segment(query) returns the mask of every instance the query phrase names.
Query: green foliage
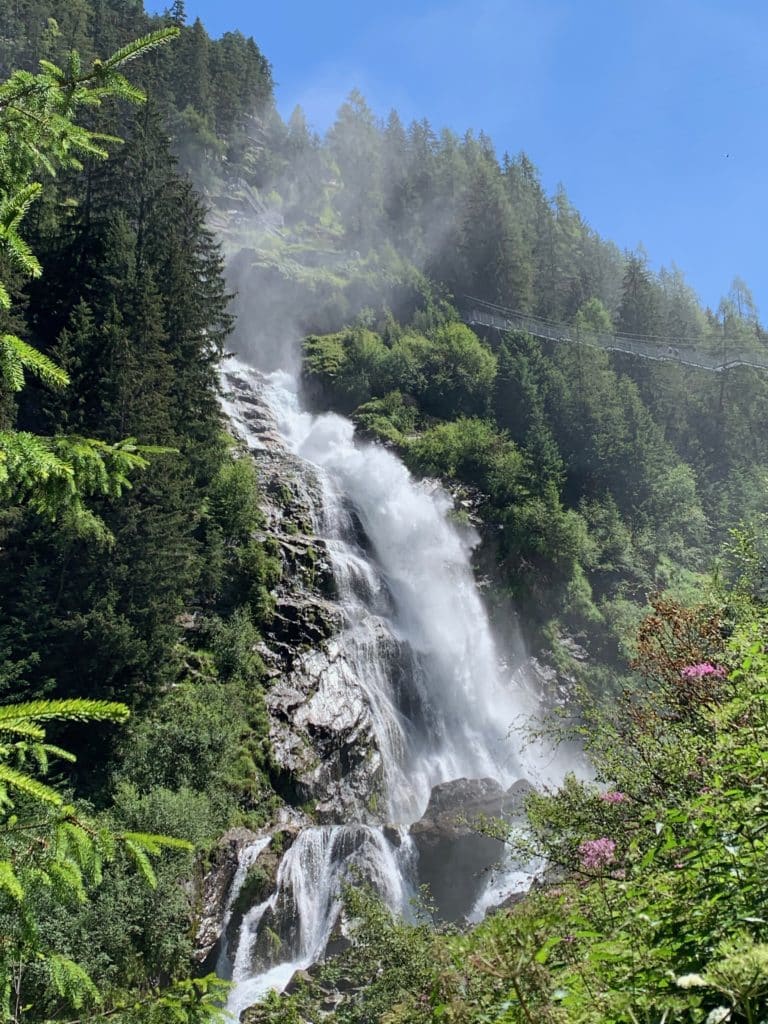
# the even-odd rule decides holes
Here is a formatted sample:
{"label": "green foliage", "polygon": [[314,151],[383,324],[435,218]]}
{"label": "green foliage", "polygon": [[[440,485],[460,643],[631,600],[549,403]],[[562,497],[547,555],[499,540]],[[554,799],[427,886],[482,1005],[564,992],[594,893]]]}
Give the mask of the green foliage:
{"label": "green foliage", "polygon": [[0,500],[10,504],[25,505],[49,520],[58,520],[72,533],[110,544],[114,539],[102,519],[86,506],[85,500],[97,496],[119,497],[125,489],[131,487],[131,476],[138,470],[148,467],[147,455],[166,454],[167,450],[159,447],[139,446],[133,437],[111,445],[99,440],[72,436],[50,438],[19,431],[1,431],[0,436]]}
{"label": "green foliage", "polygon": [[[105,142],[119,141],[83,126],[75,120],[80,108],[97,109],[105,99],[116,98],[138,102],[145,98],[119,71],[127,62],[161,45],[177,34],[176,28],[163,29],[124,46],[106,61],[97,61],[84,73],[77,52],[70,53],[66,70],[44,59],[37,75],[19,70],[0,86],[0,244],[10,264],[27,276],[40,277],[41,264],[18,230],[32,203],[43,193],[41,183],[30,179],[40,171],[53,175],[60,169],[82,169],[82,158],[106,157]],[[145,454],[131,441],[115,446],[77,438],[40,438],[28,433],[6,430],[0,432],[0,501],[26,504],[50,519],[65,517],[77,531],[106,540],[110,533],[98,517],[84,505],[84,499],[97,494],[118,494],[129,482],[129,475],[146,465]],[[68,383],[68,375],[49,358],[13,334],[0,335],[0,386],[17,393],[24,386],[24,370],[30,370],[48,384],[60,388]],[[0,307],[10,309],[9,287],[0,282]]]}
{"label": "green foliage", "polygon": [[[92,757],[109,754],[111,733],[104,725],[125,719],[128,708],[99,698],[114,691],[107,674],[136,658],[140,645],[129,621],[144,618],[142,638],[148,658],[155,628],[156,673],[169,672],[179,598],[163,602],[162,593],[189,594],[203,573],[188,553],[222,538],[235,550],[254,545],[258,491],[220,445],[214,370],[229,323],[218,254],[202,227],[203,212],[187,186],[174,178],[150,114],[136,126],[122,166],[132,186],[104,213],[111,170],[88,179],[86,216],[80,218],[69,195],[85,189],[71,174],[106,156],[105,146],[119,142],[102,128],[100,108],[106,99],[144,100],[120,69],[179,33],[175,28],[151,32],[84,70],[76,52],[68,56],[64,70],[44,59],[39,74],[16,72],[0,88],[0,307],[0,385],[4,398],[0,436],[0,493],[4,514],[3,576],[15,577],[13,561],[25,567],[19,587],[5,588],[0,628],[3,649],[15,652],[5,684],[36,699],[0,709],[0,1017],[15,1022],[101,1015],[117,1021],[205,1021],[219,1018],[223,986],[214,979],[183,980],[189,968],[189,903],[180,882],[192,872],[194,852],[230,821],[246,774],[261,741],[250,737],[260,719],[246,714],[226,765],[234,779],[204,781],[237,795],[220,798],[189,790],[183,777],[141,795],[119,780],[111,814],[94,814],[43,776],[54,759],[73,762],[75,757],[45,736],[52,721]],[[160,549],[176,562],[170,588],[159,587],[138,567],[145,559],[160,566]],[[42,212],[36,224],[38,259],[19,230],[35,199]],[[238,701],[258,680],[258,665],[239,657]],[[26,386],[29,375],[54,392],[26,387],[17,430],[9,397]],[[53,271],[49,284],[22,296],[20,281],[38,277],[43,261]],[[57,620],[40,596],[54,586],[63,605],[76,600]],[[73,659],[58,642],[72,627],[84,629]],[[39,700],[50,684],[51,657],[59,660],[58,699]],[[156,177],[163,159],[173,194],[156,192]],[[21,316],[26,305],[36,344],[21,340]],[[148,471],[129,502],[116,507],[140,469]],[[64,179],[43,190],[33,176],[57,173]],[[173,453],[181,457],[160,469],[148,457]],[[138,696],[125,676],[119,691],[135,704]],[[111,562],[91,543],[94,538],[113,546]],[[87,682],[88,642],[94,643],[93,681]],[[68,562],[75,550],[74,569],[57,577],[61,557]],[[92,722],[102,722],[101,744],[92,743]],[[119,439],[134,428],[149,444]],[[155,591],[148,603],[137,592],[136,583]],[[90,267],[92,285],[71,267]],[[161,304],[176,291],[188,301]],[[54,428],[49,436],[39,432],[46,417]],[[169,336],[176,341],[174,353],[162,350]],[[251,807],[263,794],[250,785]],[[56,352],[40,349],[59,336]],[[154,283],[161,263],[164,292]],[[40,519],[59,523],[55,533]],[[21,682],[18,666],[32,673]],[[123,931],[116,942],[112,921]],[[125,573],[132,558],[136,576]],[[156,201],[144,202],[151,187]]]}
{"label": "green foliage", "polygon": [[379,398],[396,391],[412,396],[428,414],[438,416],[478,413],[486,409],[496,372],[496,360],[492,353],[463,324],[453,323],[436,328],[429,336],[406,332],[386,343],[381,336],[364,327],[324,337],[310,336],[305,343],[305,372],[310,380],[322,381],[333,399],[351,409],[375,397]]}
{"label": "green foliage", "polygon": [[[535,794],[528,800],[529,836],[515,839],[521,854],[545,856],[549,866],[546,879],[512,907],[494,913],[475,929],[441,935],[422,926],[393,922],[382,905],[358,892],[351,903],[358,926],[351,949],[330,967],[330,979],[342,977],[345,997],[329,1019],[350,1024],[367,1021],[533,1024],[635,1024],[639,1022],[759,1024],[768,1012],[768,912],[764,873],[767,849],[764,733],[768,725],[768,672],[764,610],[753,605],[725,640],[716,607],[687,610],[657,600],[638,640],[638,667],[655,686],[626,694],[615,704],[585,705],[585,720],[577,727],[590,752],[596,779],[586,783],[569,776],[559,791]],[[323,991],[310,988],[278,1004],[263,1019],[279,1021],[292,1008],[309,1020]]]}
{"label": "green foliage", "polygon": [[24,370],[31,372],[51,387],[64,387],[70,382],[67,374],[50,359],[22,340],[12,335],[5,335],[0,338],[0,374],[9,390],[17,392],[23,388],[25,381]]}
{"label": "green foliage", "polygon": [[[235,261],[246,327],[280,339],[286,321],[306,329],[305,375],[314,399],[353,413],[361,427],[401,448],[413,468],[471,487],[502,582],[545,635],[556,635],[552,617],[587,636],[592,652],[612,663],[649,655],[629,634],[653,587],[671,588],[692,602],[712,551],[745,518],[727,573],[749,567],[729,601],[730,626],[766,587],[759,560],[768,450],[760,424],[768,383],[750,370],[717,378],[524,337],[479,337],[458,321],[446,298],[471,294],[572,324],[587,335],[613,328],[663,334],[726,353],[765,342],[748,288],[737,280],[716,314],[703,313],[678,270],[651,273],[643,254],[623,254],[588,228],[563,191],[547,196],[526,154],[498,161],[487,136],[437,134],[426,121],[405,128],[394,113],[382,129],[359,93],[350,96],[325,144],[311,134],[299,110],[285,126],[271,107],[271,69],[253,42],[233,32],[215,41],[175,3],[169,15],[180,37],[137,69],[131,58],[164,36],[125,45],[168,21],[145,16],[140,3],[34,0],[2,11],[0,62],[26,68],[0,87],[0,593],[0,685],[7,694],[119,697],[138,710],[121,743],[92,744],[83,725],[67,730],[80,754],[77,782],[129,838],[115,843],[88,817],[103,846],[98,870],[76,823],[59,820],[69,800],[31,772],[63,752],[32,722],[17,722],[4,782],[18,806],[40,800],[64,850],[36,907],[48,947],[26,975],[29,1020],[101,1013],[128,1021],[206,1018],[222,993],[212,982],[175,982],[159,993],[156,979],[179,979],[188,971],[192,911],[184,884],[193,870],[190,850],[158,847],[152,836],[169,831],[202,848],[230,821],[268,815],[270,762],[258,640],[270,617],[279,564],[260,536],[259,495],[252,463],[225,450],[216,403],[216,366],[231,324],[218,254],[199,202],[175,169],[164,136],[213,203],[211,222],[249,249]],[[533,810],[540,847],[570,872],[559,895],[548,889],[468,935],[437,937],[392,921],[372,904],[353,908],[364,923],[347,967],[369,990],[338,1011],[345,1021],[700,1021],[727,1002],[735,1021],[764,1018],[762,902],[762,714],[749,702],[764,690],[761,647],[740,680],[738,642],[726,657],[714,630],[696,647],[697,619],[680,614],[658,642],[682,654],[611,713],[584,711],[601,778],[626,788],[631,800],[611,806],[575,781]],[[574,849],[614,829],[623,877],[585,875]],[[685,661],[721,658],[736,667],[725,696],[680,685]],[[15,914],[28,892],[7,862],[0,869],[0,890]],[[139,81],[154,97],[138,116],[103,109],[108,98],[139,99]],[[616,670],[592,665],[592,690],[616,698]],[[301,1000],[275,1003],[276,1020],[299,1020]],[[114,131],[127,139],[113,162],[102,163]],[[95,61],[93,47],[118,51],[110,61]],[[700,973],[703,985],[676,985],[686,973]]]}
{"label": "green foliage", "polygon": [[254,466],[249,458],[241,457],[223,462],[210,490],[211,513],[228,544],[234,544],[247,542],[255,530],[263,524],[259,504],[259,491]]}
{"label": "green foliage", "polygon": [[414,400],[409,400],[399,391],[393,391],[379,399],[374,399],[358,407],[355,416],[355,421],[361,427],[383,441],[390,441],[396,444],[403,444],[404,436],[413,433],[419,418],[417,405]]}
{"label": "green foliage", "polygon": [[[16,1022],[45,1018],[73,1012],[97,1012],[128,1021],[139,1008],[153,1020],[160,1006],[181,1022],[215,1019],[219,987],[208,982],[184,983],[146,994],[143,1008],[135,995],[126,1003],[126,992],[101,989],[83,962],[84,957],[69,955],[65,935],[52,926],[59,913],[75,919],[88,909],[112,865],[124,855],[134,865],[133,886],[138,872],[153,889],[158,883],[153,863],[166,851],[191,851],[188,841],[146,831],[110,830],[66,802],[60,791],[35,777],[28,765],[34,763],[38,773],[46,769],[50,755],[72,759],[65,751],[46,742],[46,726],[55,721],[91,723],[124,720],[129,710],[123,705],[96,700],[37,701],[0,707],[0,736],[9,738],[0,742],[0,947],[0,1018]],[[194,990],[198,997],[191,1006],[187,995]]]}
{"label": "green foliage", "polygon": [[515,445],[489,421],[476,419],[459,419],[453,422],[437,425],[408,443],[407,453],[410,463],[424,473],[458,479],[476,486],[491,496],[492,500],[503,506],[512,503],[522,494],[526,468],[524,458]]}

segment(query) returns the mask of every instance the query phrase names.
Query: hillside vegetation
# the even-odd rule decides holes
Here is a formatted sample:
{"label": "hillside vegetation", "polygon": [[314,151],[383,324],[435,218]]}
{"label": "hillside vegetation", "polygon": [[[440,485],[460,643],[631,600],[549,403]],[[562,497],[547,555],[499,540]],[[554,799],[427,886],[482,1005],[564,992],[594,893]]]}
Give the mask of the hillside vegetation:
{"label": "hillside vegetation", "polygon": [[[716,310],[702,309],[678,267],[653,274],[643,252],[623,253],[592,230],[561,190],[548,197],[528,156],[497,155],[490,139],[376,118],[361,95],[352,93],[324,140],[311,133],[300,109],[284,124],[273,106],[271,66],[254,41],[234,32],[212,41],[199,22],[187,26],[181,0],[161,18],[147,16],[138,0],[13,0],[0,13],[0,98],[0,276],[9,300],[0,302],[0,701],[87,701],[12,713],[0,749],[0,1019],[16,1022],[205,1020],[217,1015],[215,982],[190,981],[196,915],[190,891],[217,837],[232,825],[266,823],[278,803],[263,698],[270,683],[258,654],[281,567],[263,533],[256,472],[226,433],[218,405],[218,367],[227,346],[275,366],[275,348],[303,340],[303,379],[314,404],[352,415],[362,433],[395,446],[415,473],[445,479],[481,520],[483,569],[493,571],[492,606],[514,598],[532,645],[566,664],[562,635],[575,635],[590,653],[577,732],[593,758],[597,781],[531,801],[532,850],[554,866],[547,884],[466,934],[398,923],[363,892],[348,897],[361,926],[342,970],[355,982],[333,1019],[343,1022],[760,1022],[768,1011],[768,939],[764,881],[766,693],[764,520],[768,451],[766,375],[744,367],[719,375],[510,334],[475,333],[460,320],[465,295],[589,328],[651,334],[719,353],[767,345],[748,287],[736,280]],[[171,26],[179,37],[124,64],[125,80],[96,106],[70,104],[81,78],[130,41]],[[263,1010],[275,1023],[314,1020],[317,994],[310,989]],[[93,145],[70,159],[45,149],[79,125]],[[35,440],[68,463],[57,488],[35,458]],[[42,146],[32,123],[61,116]],[[47,773],[54,799],[24,780]],[[7,475],[12,440],[28,443]],[[63,747],[78,758],[62,773]]]}

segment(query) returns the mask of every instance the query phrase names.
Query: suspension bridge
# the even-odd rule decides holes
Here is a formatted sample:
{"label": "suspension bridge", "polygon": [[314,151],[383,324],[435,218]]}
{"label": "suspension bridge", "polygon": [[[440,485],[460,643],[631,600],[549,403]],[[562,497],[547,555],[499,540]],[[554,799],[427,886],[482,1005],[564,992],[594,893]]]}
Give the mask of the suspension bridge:
{"label": "suspension bridge", "polygon": [[719,353],[704,350],[687,339],[683,342],[649,336],[579,330],[572,325],[533,316],[471,297],[464,296],[462,319],[470,326],[480,326],[506,332],[521,331],[546,341],[581,344],[661,362],[672,362],[712,372],[721,372],[741,365],[768,371],[768,353],[764,354],[757,349],[736,351],[731,349],[724,343]]}

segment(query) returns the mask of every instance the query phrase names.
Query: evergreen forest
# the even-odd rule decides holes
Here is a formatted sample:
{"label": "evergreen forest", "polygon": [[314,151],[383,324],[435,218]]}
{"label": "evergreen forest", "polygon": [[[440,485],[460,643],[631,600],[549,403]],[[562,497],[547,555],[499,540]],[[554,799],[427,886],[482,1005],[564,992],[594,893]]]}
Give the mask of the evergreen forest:
{"label": "evergreen forest", "polygon": [[[704,308],[677,265],[654,272],[644,251],[624,252],[592,229],[561,189],[549,196],[526,152],[498,154],[490,137],[377,116],[355,90],[321,139],[298,107],[286,122],[275,108],[272,65],[254,40],[234,31],[214,40],[175,0],[162,17],[146,14],[141,0],[5,0],[0,7],[0,1022],[200,1023],[227,1019],[227,984],[217,974],[216,946],[200,946],[228,836],[270,834],[275,853],[297,841],[295,821],[330,827],[321,800],[277,744],[277,723],[292,714],[279,689],[332,628],[289,590],[338,597],[296,490],[250,452],[223,412],[221,371],[235,354],[266,372],[283,369],[291,351],[308,410],[348,417],[358,439],[396,455],[416,481],[439,481],[450,498],[449,523],[474,537],[471,562],[494,633],[540,666],[547,739],[584,750],[591,770],[527,795],[524,829],[490,816],[471,825],[522,863],[541,865],[533,885],[472,925],[442,920],[424,891],[407,919],[393,914],[366,878],[340,888],[345,932],[338,951],[244,1013],[245,1024],[705,1024],[768,1022],[768,693],[767,600],[768,372],[743,364],[722,372],[608,351],[589,340],[610,333],[644,336],[726,361],[734,352],[768,358],[768,337],[746,282],[735,278],[716,309]],[[583,345],[466,323],[473,302],[499,305],[580,331]],[[267,899],[276,878],[256,860],[233,904],[222,890],[215,905],[225,922]],[[379,790],[366,794],[365,814],[376,821]],[[275,923],[267,940],[287,942]]]}

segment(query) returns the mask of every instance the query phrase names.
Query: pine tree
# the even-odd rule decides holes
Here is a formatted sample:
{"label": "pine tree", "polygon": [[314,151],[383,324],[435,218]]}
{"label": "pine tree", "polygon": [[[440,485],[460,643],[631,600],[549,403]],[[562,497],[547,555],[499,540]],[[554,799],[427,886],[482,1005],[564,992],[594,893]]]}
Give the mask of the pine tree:
{"label": "pine tree", "polygon": [[[40,277],[41,265],[20,233],[20,226],[32,203],[41,196],[42,186],[33,176],[39,171],[53,173],[60,167],[80,167],[80,157],[104,157],[102,137],[76,124],[77,109],[86,104],[97,105],[112,95],[137,102],[143,97],[118,71],[126,62],[170,39],[176,30],[164,30],[121,49],[105,62],[96,62],[91,70],[83,71],[78,53],[71,53],[66,71],[46,62],[38,76],[16,71],[0,88],[0,243],[10,264],[29,277]],[[85,505],[83,500],[97,493],[117,495],[129,484],[129,475],[146,465],[146,459],[132,440],[110,445],[87,439],[46,438],[26,431],[4,430],[0,435],[0,498],[7,503],[21,501],[50,518],[63,517],[74,529],[90,531],[104,539],[108,535],[99,519]],[[64,387],[68,382],[67,374],[50,359],[15,334],[0,334],[0,384],[6,391],[19,392],[30,372],[51,387]],[[9,311],[12,299],[6,285],[0,280],[0,313]]]}
{"label": "pine tree", "polygon": [[532,267],[528,253],[524,250],[521,232],[505,195],[497,166],[481,159],[476,166],[469,183],[463,220],[461,250],[466,269],[465,288],[471,295],[526,311],[531,306]]}
{"label": "pine tree", "polygon": [[[50,430],[76,430],[108,444],[128,434],[179,453],[158,457],[119,504],[99,506],[100,514],[115,541],[107,567],[100,552],[81,542],[67,550],[45,531],[29,525],[16,536],[13,548],[0,566],[0,581],[20,574],[19,587],[9,589],[0,623],[28,622],[30,629],[15,632],[18,659],[34,643],[38,677],[56,679],[56,692],[63,695],[121,695],[133,706],[146,703],[169,682],[173,659],[169,656],[178,635],[177,616],[199,596],[204,566],[205,494],[223,459],[217,396],[217,366],[231,322],[219,250],[205,226],[205,211],[189,183],[177,174],[159,118],[150,105],[139,113],[120,152],[97,177],[79,185],[90,192],[90,209],[41,239],[48,266],[60,272],[64,287],[34,293],[35,326],[41,338],[59,338],[54,352],[69,372],[71,386],[44,405]],[[24,576],[24,565],[39,566],[33,577]],[[35,686],[26,672],[23,686]],[[97,754],[102,765],[109,750]]]}
{"label": "pine tree", "polygon": [[185,0],[174,0],[169,10],[169,17],[176,26],[183,27],[186,23],[186,15]]}
{"label": "pine tree", "polygon": [[330,150],[338,168],[340,179],[335,204],[345,225],[350,245],[365,249],[369,249],[378,235],[384,199],[383,193],[381,141],[373,114],[362,95],[354,89],[337,114],[337,118],[329,133]]}
{"label": "pine tree", "polygon": [[624,333],[646,335],[655,335],[659,327],[659,309],[656,291],[643,255],[632,253],[628,255],[622,286],[622,296],[617,319],[617,329]]}

